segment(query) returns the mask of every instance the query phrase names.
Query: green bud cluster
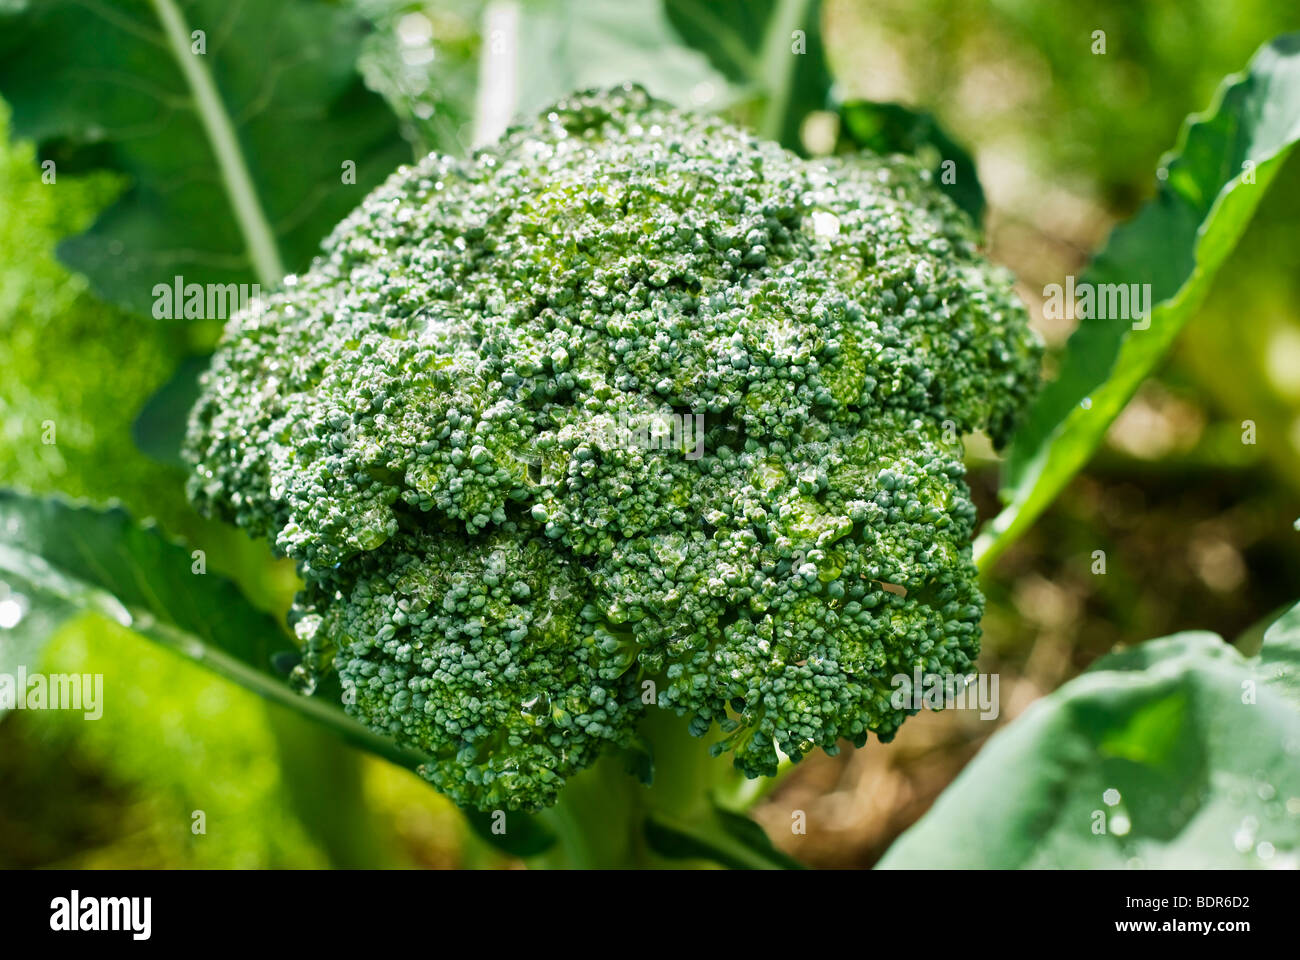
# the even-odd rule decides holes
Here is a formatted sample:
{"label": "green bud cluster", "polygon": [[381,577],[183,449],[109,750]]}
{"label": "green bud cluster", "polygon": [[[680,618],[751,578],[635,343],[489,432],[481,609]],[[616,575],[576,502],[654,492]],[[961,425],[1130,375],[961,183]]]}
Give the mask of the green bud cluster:
{"label": "green bud cluster", "polygon": [[[982,601],[969,548],[975,518],[955,437],[979,429],[1001,444],[1036,385],[1040,349],[1007,275],[980,256],[975,229],[914,161],[869,155],[806,161],[715,118],[682,112],[629,87],[568,98],[464,162],[434,155],[395,173],[335,229],[309,271],[230,324],[192,416],[187,444],[193,502],[248,529],[298,561],[306,585],[292,614],[312,669],[337,668],[353,715],[430,755],[425,774],[461,804],[529,809],[551,803],[565,780],[609,746],[629,743],[647,701],[690,716],[695,734],[720,729],[718,744],[748,776],[774,773],[780,752],[797,759],[814,748],[892,736],[908,713],[890,706],[895,674],[969,672],[977,654]],[[704,453],[619,442],[618,422],[703,414]]]}

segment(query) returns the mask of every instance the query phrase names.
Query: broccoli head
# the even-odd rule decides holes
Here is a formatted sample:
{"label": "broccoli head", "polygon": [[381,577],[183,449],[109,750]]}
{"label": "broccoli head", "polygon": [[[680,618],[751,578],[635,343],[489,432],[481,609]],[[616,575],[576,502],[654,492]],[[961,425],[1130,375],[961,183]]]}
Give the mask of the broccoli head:
{"label": "broccoli head", "polygon": [[750,776],[774,773],[779,758],[893,735],[910,711],[891,706],[894,675],[968,673],[977,654],[982,601],[969,546],[976,514],[963,478],[959,435],[981,429],[1000,445],[1035,386],[1040,348],[1006,274],[979,255],[974,227],[914,161],[869,155],[806,161],[713,117],[686,114],[631,87],[570,97],[466,161],[434,155],[396,172],[335,229],[311,269],[230,323],[189,426],[190,496],[200,508],[238,523],[299,562],[305,585],[292,612],[309,674],[336,669],[350,713],[429,756],[424,775],[461,804],[529,810],[551,803],[565,780],[611,746],[628,744],[649,704],[685,714]]}

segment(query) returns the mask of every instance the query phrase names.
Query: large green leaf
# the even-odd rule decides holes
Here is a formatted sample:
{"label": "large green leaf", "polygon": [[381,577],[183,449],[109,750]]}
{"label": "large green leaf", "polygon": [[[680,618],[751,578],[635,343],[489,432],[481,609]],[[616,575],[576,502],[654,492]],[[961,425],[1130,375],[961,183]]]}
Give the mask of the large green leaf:
{"label": "large green leaf", "polygon": [[1080,280],[1090,284],[1150,284],[1151,310],[1144,329],[1135,329],[1133,319],[1085,319],[1070,339],[1058,377],[1046,387],[1009,452],[1003,486],[1004,509],[978,538],[975,551],[985,566],[1033,521],[1091,456],[1111,424],[1169,348],[1176,335],[1204,299],[1215,274],[1235,246],[1300,133],[1300,33],[1277,38],[1257,52],[1245,74],[1227,78],[1209,112],[1188,118],[1174,152],[1162,160],[1157,194],[1133,220],[1118,227]]}
{"label": "large green leaf", "polygon": [[[355,745],[414,769],[422,758],[365,729],[345,715],[339,705],[295,692],[278,674],[272,662],[277,652],[294,649],[292,640],[274,618],[252,606],[233,582],[213,573],[197,573],[192,549],[164,537],[155,526],[137,523],[121,508],[98,509],[53,498],[37,498],[0,490],[0,580],[51,619],[72,612],[97,612],[268,698],[330,726]],[[12,659],[4,653],[15,641],[0,632],[0,666]],[[38,651],[29,644],[23,654],[30,670]]]}
{"label": "large green leaf", "polygon": [[756,125],[759,135],[801,152],[801,124],[810,111],[827,109],[832,80],[826,62],[820,27],[821,0],[665,0],[669,20],[686,42],[705,53],[711,62],[746,96],[760,102]]}
{"label": "large green leaf", "polygon": [[616,0],[521,0],[488,4],[483,27],[484,43],[479,75],[478,114],[475,141],[480,144],[495,140],[513,118],[531,115],[575,90],[613,86],[630,81],[644,86],[651,94],[682,106],[715,107],[725,102],[727,83],[702,54],[684,45],[674,32],[659,1],[628,4]]}
{"label": "large green leaf", "polygon": [[[382,98],[367,91],[354,68],[365,22],[342,5],[296,0],[268,3],[228,3],[222,0],[34,0],[0,14],[0,94],[11,104],[13,135],[35,141],[60,175],[99,167],[124,174],[127,190],[86,233],[63,242],[59,254],[68,265],[87,274],[102,297],[145,313],[152,309],[154,286],[181,274],[187,283],[258,283],[267,289],[308,264],[324,235],[380,180],[411,154]],[[355,163],[355,184],[344,183],[345,162]]]}
{"label": "large green leaf", "polygon": [[[19,595],[25,616],[13,630],[0,628],[0,673],[13,674],[19,665],[36,670],[42,644],[61,618],[80,612],[95,611],[269,699],[328,727],[352,745],[415,771],[425,757],[363,727],[342,712],[337,683],[325,684],[315,697],[301,694],[284,681],[282,665],[298,660],[292,640],[274,618],[253,607],[234,583],[214,573],[196,573],[191,548],[164,537],[154,525],[137,523],[121,508],[100,509],[0,490],[0,602]],[[490,815],[465,810],[469,823],[488,841],[504,851],[521,856],[535,855],[554,843],[554,836],[534,817],[512,812],[506,835],[495,833]],[[106,678],[106,698],[112,695],[112,678]]]}
{"label": "large green leaf", "polygon": [[879,866],[935,868],[1104,867],[1273,867],[1300,864],[1300,604],[1271,628],[1259,657],[1247,659],[1213,633],[1182,633],[1102,658],[1093,668],[1038,702],[992,739],[924,816],[891,847]]}
{"label": "large green leaf", "polygon": [[679,106],[710,110],[731,109],[761,135],[799,150],[801,122],[810,111],[827,107],[831,82],[820,35],[820,0],[660,0],[631,4],[615,0],[523,0],[489,4],[484,23],[476,143],[491,142],[517,115],[529,115],[574,90],[633,82]]}
{"label": "large green leaf", "polygon": [[352,0],[352,5],[376,28],[365,40],[357,64],[369,87],[382,95],[397,116],[404,136],[413,143],[419,156],[432,151],[454,156],[465,156],[471,143],[480,52],[483,0],[441,0],[435,5],[420,4],[407,0]]}

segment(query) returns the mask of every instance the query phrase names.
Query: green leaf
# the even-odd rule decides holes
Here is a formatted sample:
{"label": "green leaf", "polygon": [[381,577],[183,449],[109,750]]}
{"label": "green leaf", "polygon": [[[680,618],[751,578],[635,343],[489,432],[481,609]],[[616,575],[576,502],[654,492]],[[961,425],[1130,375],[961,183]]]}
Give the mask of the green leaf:
{"label": "green leaf", "polygon": [[632,4],[614,0],[498,0],[487,5],[481,34],[485,38],[480,66],[475,144],[493,142],[515,117],[531,115],[572,91],[637,82],[655,96],[684,107],[715,110],[734,107],[738,120],[752,124],[760,135],[801,150],[800,127],[809,111],[827,108],[831,83],[820,35],[820,0],[664,0]]}
{"label": "green leaf", "polygon": [[[365,22],[341,5],[295,0],[276,3],[228,3],[223,0],[41,0],[0,16],[0,92],[12,107],[12,135],[36,141],[44,158],[55,158],[57,175],[101,167],[124,175],[129,187],[86,233],[66,240],[58,250],[65,264],[88,275],[101,297],[149,313],[155,284],[170,284],[178,274],[188,283],[277,285],[286,272],[305,268],[327,232],[378,182],[411,155],[384,100],[366,90],[354,67]],[[355,163],[355,184],[343,183],[344,163]]]}
{"label": "green leaf", "polygon": [[1300,794],[1300,699],[1297,695],[1297,666],[1300,662],[1300,604],[1276,623],[1259,658],[1247,659],[1213,633],[1181,633],[1102,658],[1091,669],[1039,701],[991,740],[923,817],[892,846],[879,865],[888,868],[1103,868],[1107,867],[1206,868],[1275,867],[1300,864],[1300,819],[1293,807]]}
{"label": "green leaf", "polygon": [[185,466],[180,453],[187,425],[189,412],[198,400],[200,392],[199,377],[210,363],[210,354],[185,358],[166,383],[156,391],[141,410],[132,426],[132,435],[138,448],[152,459],[171,465]]}
{"label": "green leaf", "polygon": [[540,855],[553,847],[557,840],[556,835],[535,817],[520,812],[484,812],[462,807],[461,811],[473,831],[484,840],[505,853],[524,858]]}
{"label": "green leaf", "polygon": [[643,786],[649,787],[654,784],[655,776],[655,765],[653,747],[644,736],[638,735],[626,747],[619,750],[626,773]]}
{"label": "green leaf", "polygon": [[840,108],[840,143],[837,149],[868,149],[880,154],[904,153],[914,155],[934,173],[934,182],[978,224],[983,218],[985,202],[974,163],[967,151],[948,137],[931,114],[893,103],[873,103],[859,100],[845,103]]}
{"label": "green leaf", "polygon": [[[655,2],[629,4],[615,0],[525,0],[521,2],[499,2],[488,4],[482,33],[486,39],[480,65],[475,143],[480,145],[494,141],[515,117],[532,115],[573,91],[632,82],[644,86],[651,94],[679,105],[715,106],[723,100],[727,85],[702,54],[683,45],[670,25],[661,5]],[[701,93],[711,94],[702,102]]]}
{"label": "green leaf", "polygon": [[832,81],[826,62],[820,27],[821,0],[665,0],[669,21],[687,43],[705,53],[714,67],[727,77],[747,97],[761,102],[756,128],[761,137],[777,141],[792,150],[802,152],[801,128],[804,118],[812,111],[827,109]]}
{"label": "green leaf", "polygon": [[775,848],[761,827],[748,817],[713,805],[705,817],[687,820],[656,812],[647,815],[644,828],[647,843],[655,853],[671,859],[705,859],[731,869],[803,869],[802,864]]}
{"label": "green leaf", "polygon": [[404,138],[412,142],[419,157],[431,151],[461,157],[467,155],[473,125],[479,60],[482,44],[480,29],[484,4],[478,0],[441,0],[435,5],[419,4],[404,0],[352,0],[352,5],[376,28],[365,40],[357,64],[369,88],[381,94],[398,117]]}
{"label": "green leaf", "polygon": [[[36,627],[17,636],[0,629],[0,673],[13,673],[18,663],[33,669],[39,647],[60,618],[79,612],[97,612],[255,692],[328,727],[348,743],[415,771],[425,758],[365,728],[342,712],[337,684],[332,698],[299,694],[284,681],[281,661],[295,648],[284,628],[271,616],[253,607],[234,583],[214,573],[196,574],[191,548],[164,537],[154,525],[137,523],[122,508],[96,509],[53,498],[39,499],[0,489],[0,603],[12,594],[20,594],[26,615],[19,625]],[[464,811],[472,827],[496,847],[518,856],[533,856],[552,845],[555,837],[533,817],[509,813],[507,834],[493,834],[491,815]]]}
{"label": "green leaf", "polygon": [[528,0],[520,3],[490,3],[482,33],[488,38],[481,63],[477,144],[493,141],[514,116],[531,114],[574,90],[635,82],[656,96],[682,106],[716,110],[740,100],[740,118],[752,123],[760,135],[801,150],[800,125],[809,111],[826,108],[831,82],[820,36],[820,0],[670,0],[633,4],[610,0]]}
{"label": "green leaf", "polygon": [[214,573],[194,573],[196,560],[190,548],[163,536],[155,526],[135,522],[122,508],[99,509],[0,490],[0,583],[7,584],[56,617],[70,611],[99,613],[267,698],[331,727],[349,742],[409,768],[417,768],[423,757],[371,732],[345,715],[340,706],[297,693],[277,676],[271,661],[277,652],[294,647],[290,638],[273,617],[253,607],[234,583]]}
{"label": "green leaf", "polygon": [[1045,388],[1009,452],[1002,494],[1006,507],[977,538],[976,555],[985,567],[1042,512],[1094,452],[1108,428],[1167,351],[1181,328],[1202,303],[1215,274],[1240,238],[1273,179],[1300,134],[1300,33],[1277,38],[1256,53],[1246,73],[1227,78],[1209,112],[1187,118],[1175,151],[1162,160],[1157,194],[1134,219],[1116,229],[1081,281],[1091,284],[1150,284],[1151,310],[1145,329],[1133,329],[1133,319],[1083,320],[1069,341],[1058,377]]}
{"label": "green leaf", "polygon": [[[30,673],[39,670],[46,644],[52,634],[66,618],[75,612],[72,608],[56,601],[43,602],[34,587],[21,578],[0,573],[0,676],[16,677],[20,669]],[[7,704],[0,704],[0,720],[8,713]]]}
{"label": "green leaf", "polygon": [[1260,672],[1277,693],[1290,699],[1294,706],[1300,711],[1300,603],[1273,623],[1266,633],[1258,658]]}

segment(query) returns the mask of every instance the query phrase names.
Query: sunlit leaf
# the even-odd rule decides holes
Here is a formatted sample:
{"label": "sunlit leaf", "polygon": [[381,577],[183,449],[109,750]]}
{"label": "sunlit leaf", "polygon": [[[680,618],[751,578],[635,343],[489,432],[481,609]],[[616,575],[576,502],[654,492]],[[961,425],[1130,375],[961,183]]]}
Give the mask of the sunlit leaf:
{"label": "sunlit leaf", "polygon": [[74,611],[98,613],[274,701],[326,724],[355,745],[414,769],[423,758],[373,733],[346,716],[339,705],[295,692],[276,672],[272,661],[277,652],[293,648],[292,640],[276,619],[252,606],[233,582],[206,570],[206,558],[197,558],[191,549],[162,535],[155,526],[135,522],[122,508],[101,509],[71,504],[59,498],[37,498],[0,490],[0,582],[16,582],[32,604],[41,604],[55,616]]}
{"label": "sunlit leaf", "polygon": [[1188,118],[1175,151],[1162,161],[1156,195],[1133,220],[1118,227],[1080,281],[1096,289],[1105,285],[1150,284],[1150,316],[1138,319],[1131,307],[1108,318],[1083,320],[1069,341],[1058,377],[1047,385],[1009,451],[1002,494],[1006,507],[979,537],[975,553],[986,566],[1044,510],[1097,448],[1109,426],[1166,353],[1180,329],[1201,305],[1216,273],[1238,241],[1300,133],[1300,33],[1280,37],[1259,50],[1245,74],[1229,77],[1209,111]]}
{"label": "sunlit leaf", "polygon": [[707,55],[711,63],[745,95],[760,100],[756,126],[761,137],[777,141],[792,150],[802,151],[801,127],[809,112],[827,109],[832,80],[826,62],[821,33],[821,0],[665,0],[669,20],[684,40]]}
{"label": "sunlit leaf", "polygon": [[481,144],[494,141],[513,119],[530,115],[577,90],[637,83],[653,95],[681,106],[713,108],[725,102],[726,79],[710,66],[705,56],[680,42],[658,2],[628,4],[614,0],[525,0],[488,3],[483,28],[485,40],[480,68],[475,142]]}
{"label": "sunlit leaf", "polygon": [[1005,868],[1082,867],[1223,868],[1300,866],[1300,710],[1300,609],[1297,605],[1271,629],[1261,655],[1248,660],[1213,633],[1185,633],[1146,643],[1100,660],[1093,668],[1037,702],[989,742],[925,815],[890,848],[879,866],[901,868]]}

